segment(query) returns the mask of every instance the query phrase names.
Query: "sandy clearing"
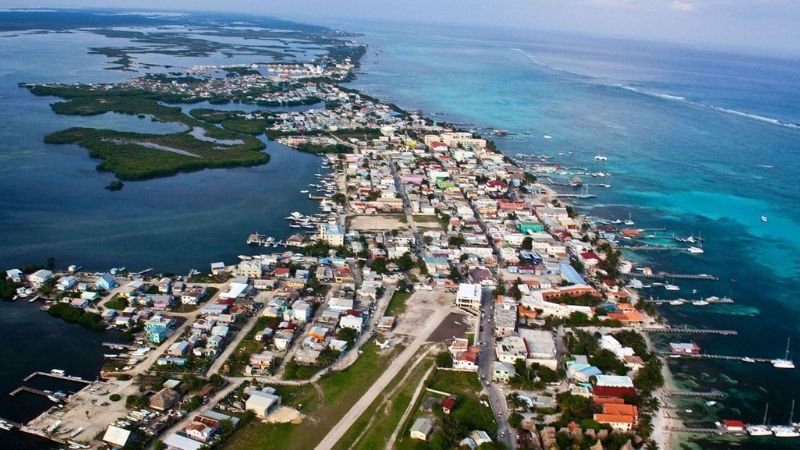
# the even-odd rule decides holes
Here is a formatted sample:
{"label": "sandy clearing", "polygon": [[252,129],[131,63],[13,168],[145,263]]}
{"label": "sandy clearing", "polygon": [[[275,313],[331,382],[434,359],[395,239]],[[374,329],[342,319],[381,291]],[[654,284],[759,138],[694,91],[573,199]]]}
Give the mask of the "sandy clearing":
{"label": "sandy clearing", "polygon": [[348,217],[348,228],[352,230],[365,231],[385,231],[395,229],[408,229],[408,225],[402,221],[403,216],[399,215],[395,216],[387,215],[360,215]]}

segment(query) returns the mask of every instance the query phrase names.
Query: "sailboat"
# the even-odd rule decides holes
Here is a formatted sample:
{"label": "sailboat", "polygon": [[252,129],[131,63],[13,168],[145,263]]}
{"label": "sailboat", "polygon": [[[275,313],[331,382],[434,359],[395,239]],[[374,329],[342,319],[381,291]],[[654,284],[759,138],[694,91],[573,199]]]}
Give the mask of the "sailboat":
{"label": "sailboat", "polygon": [[769,404],[767,402],[765,409],[763,420],[761,425],[748,425],[746,428],[747,433],[751,436],[765,436],[773,434],[766,425],[768,409]]}
{"label": "sailboat", "polygon": [[623,222],[625,226],[632,226],[636,223],[632,220],[631,215],[631,214],[629,211],[629,215],[628,219]]}
{"label": "sailboat", "polygon": [[776,437],[800,437],[800,432],[796,431],[792,425],[795,402],[793,398],[792,402],[789,425],[777,425],[770,428]]}
{"label": "sailboat", "polygon": [[787,369],[791,369],[795,368],[793,361],[789,359],[790,339],[791,338],[787,338],[787,345],[785,355],[785,357],[781,359],[780,358],[771,360],[773,367],[778,368]]}

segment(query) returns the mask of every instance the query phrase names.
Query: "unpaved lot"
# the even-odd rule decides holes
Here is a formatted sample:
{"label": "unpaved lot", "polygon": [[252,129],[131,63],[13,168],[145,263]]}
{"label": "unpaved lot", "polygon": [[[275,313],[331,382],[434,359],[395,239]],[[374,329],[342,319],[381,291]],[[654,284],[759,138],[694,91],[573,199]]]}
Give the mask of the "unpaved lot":
{"label": "unpaved lot", "polygon": [[351,230],[366,231],[386,231],[394,229],[407,229],[408,225],[403,220],[406,216],[398,215],[360,215],[356,216],[348,217],[348,224],[347,228]]}

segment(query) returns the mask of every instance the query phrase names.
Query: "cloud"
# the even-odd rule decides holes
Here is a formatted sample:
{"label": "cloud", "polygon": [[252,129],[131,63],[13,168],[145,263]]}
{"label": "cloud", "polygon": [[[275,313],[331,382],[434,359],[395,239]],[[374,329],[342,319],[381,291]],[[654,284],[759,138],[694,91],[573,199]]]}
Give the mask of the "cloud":
{"label": "cloud", "polygon": [[694,4],[684,1],[679,0],[675,0],[671,2],[670,7],[673,10],[683,12],[694,12],[695,8]]}

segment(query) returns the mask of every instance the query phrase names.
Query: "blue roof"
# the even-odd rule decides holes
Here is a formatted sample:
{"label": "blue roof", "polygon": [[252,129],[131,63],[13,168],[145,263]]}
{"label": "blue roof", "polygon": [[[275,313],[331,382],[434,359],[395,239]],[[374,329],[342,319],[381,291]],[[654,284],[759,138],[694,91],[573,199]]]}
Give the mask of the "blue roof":
{"label": "blue roof", "polygon": [[587,284],[585,280],[581,276],[569,263],[563,262],[560,264],[560,268],[562,277],[568,281],[573,284]]}

